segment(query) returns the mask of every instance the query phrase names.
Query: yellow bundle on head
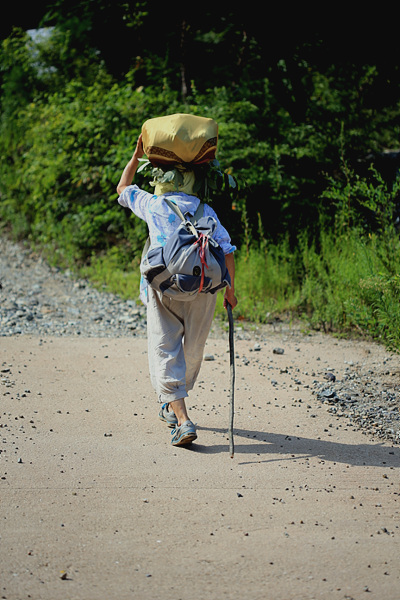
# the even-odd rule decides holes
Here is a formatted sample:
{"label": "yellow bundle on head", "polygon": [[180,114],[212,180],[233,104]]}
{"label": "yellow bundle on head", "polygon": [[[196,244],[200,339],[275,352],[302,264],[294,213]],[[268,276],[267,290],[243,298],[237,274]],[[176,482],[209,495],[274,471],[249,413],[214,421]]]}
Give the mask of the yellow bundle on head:
{"label": "yellow bundle on head", "polygon": [[217,150],[218,126],[213,119],[187,114],[177,114],[150,119],[142,125],[142,138],[143,146],[146,156],[154,166],[164,166],[189,163],[195,165],[206,163],[214,159]]}

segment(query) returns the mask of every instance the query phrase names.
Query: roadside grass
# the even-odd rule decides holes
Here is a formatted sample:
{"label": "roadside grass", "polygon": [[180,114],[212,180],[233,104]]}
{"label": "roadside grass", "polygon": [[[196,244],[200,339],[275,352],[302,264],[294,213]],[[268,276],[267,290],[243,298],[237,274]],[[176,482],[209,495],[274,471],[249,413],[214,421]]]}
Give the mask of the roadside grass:
{"label": "roadside grass", "polygon": [[121,249],[117,246],[100,255],[94,255],[88,264],[79,268],[79,275],[91,282],[94,287],[101,291],[106,291],[117,295],[126,300],[133,300],[140,303],[139,295],[140,273],[139,265],[140,263],[140,258],[132,258],[132,260],[128,260],[122,254]]}
{"label": "roadside grass", "polygon": [[[257,323],[267,323],[279,319],[288,320],[301,319],[307,327],[339,335],[355,334],[376,340],[395,351],[400,351],[400,243],[397,238],[391,246],[390,269],[379,237],[374,235],[366,236],[355,229],[338,239],[332,232],[321,234],[318,248],[303,239],[295,251],[291,251],[286,241],[273,245],[265,242],[238,250],[236,254],[236,271],[235,286],[239,304],[235,310],[235,317]],[[127,263],[121,255],[121,250],[117,247],[100,256],[94,256],[88,266],[81,267],[79,274],[89,280],[96,288],[117,294],[124,299],[131,299],[139,302],[139,257]],[[216,316],[224,319],[223,293],[218,293]]]}

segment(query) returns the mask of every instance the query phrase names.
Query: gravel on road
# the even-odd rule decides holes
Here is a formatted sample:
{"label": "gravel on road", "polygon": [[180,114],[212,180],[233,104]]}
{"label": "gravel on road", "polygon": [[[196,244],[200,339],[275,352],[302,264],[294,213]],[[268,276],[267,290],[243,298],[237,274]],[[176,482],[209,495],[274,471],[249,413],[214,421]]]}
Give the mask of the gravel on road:
{"label": "gravel on road", "polygon": [[[3,238],[0,242],[0,337],[22,335],[104,337],[112,338],[125,337],[146,337],[146,309],[138,300],[123,300],[116,295],[96,290],[88,281],[75,278],[72,273],[49,266],[44,260],[27,246],[15,243]],[[349,420],[352,425],[371,435],[396,444],[400,443],[400,363],[398,355],[387,352],[384,357],[375,355],[376,344],[371,342],[368,359],[361,363],[348,361],[340,374],[328,369],[314,374],[312,394],[332,413]],[[275,330],[273,325],[257,326],[250,323],[239,322],[236,327],[236,338],[254,340],[254,352],[241,360],[255,360],[262,341],[274,335]],[[227,334],[220,322],[215,322],[211,335],[217,336]],[[300,338],[308,335],[299,328],[290,332]],[[7,384],[6,364],[2,374],[2,383]],[[276,347],[276,354],[284,354],[284,348]],[[299,345],[299,352],[306,352],[306,348]]]}

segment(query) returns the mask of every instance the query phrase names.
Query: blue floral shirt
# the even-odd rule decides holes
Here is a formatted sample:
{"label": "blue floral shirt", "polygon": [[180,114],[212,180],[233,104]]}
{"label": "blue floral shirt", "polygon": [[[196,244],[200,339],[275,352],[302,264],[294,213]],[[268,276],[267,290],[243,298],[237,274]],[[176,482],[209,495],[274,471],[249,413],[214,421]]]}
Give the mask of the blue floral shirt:
{"label": "blue floral shirt", "polygon": [[[156,196],[141,189],[136,185],[131,185],[125,189],[118,199],[119,204],[132,210],[134,214],[146,222],[148,226],[151,245],[150,248],[165,245],[166,241],[180,224],[180,219],[169,207],[162,196]],[[211,216],[217,221],[217,227],[214,236],[215,241],[219,244],[226,255],[235,251],[236,247],[231,244],[231,240],[227,231],[221,224],[215,212],[209,205],[204,204],[204,216]],[[166,195],[178,205],[183,214],[188,213],[194,215],[199,205],[200,201],[198,197],[185,194],[171,192]],[[140,287],[140,297],[143,303],[147,305],[147,284],[142,276]]]}

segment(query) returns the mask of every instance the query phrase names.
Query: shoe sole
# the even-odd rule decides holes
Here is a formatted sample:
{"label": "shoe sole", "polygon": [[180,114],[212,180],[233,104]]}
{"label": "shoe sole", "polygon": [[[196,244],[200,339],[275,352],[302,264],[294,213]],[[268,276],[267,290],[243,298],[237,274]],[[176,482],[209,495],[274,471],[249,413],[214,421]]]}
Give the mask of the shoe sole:
{"label": "shoe sole", "polygon": [[174,446],[188,445],[189,444],[196,439],[197,439],[197,434],[193,432],[185,434],[184,434],[176,441],[171,444]]}

